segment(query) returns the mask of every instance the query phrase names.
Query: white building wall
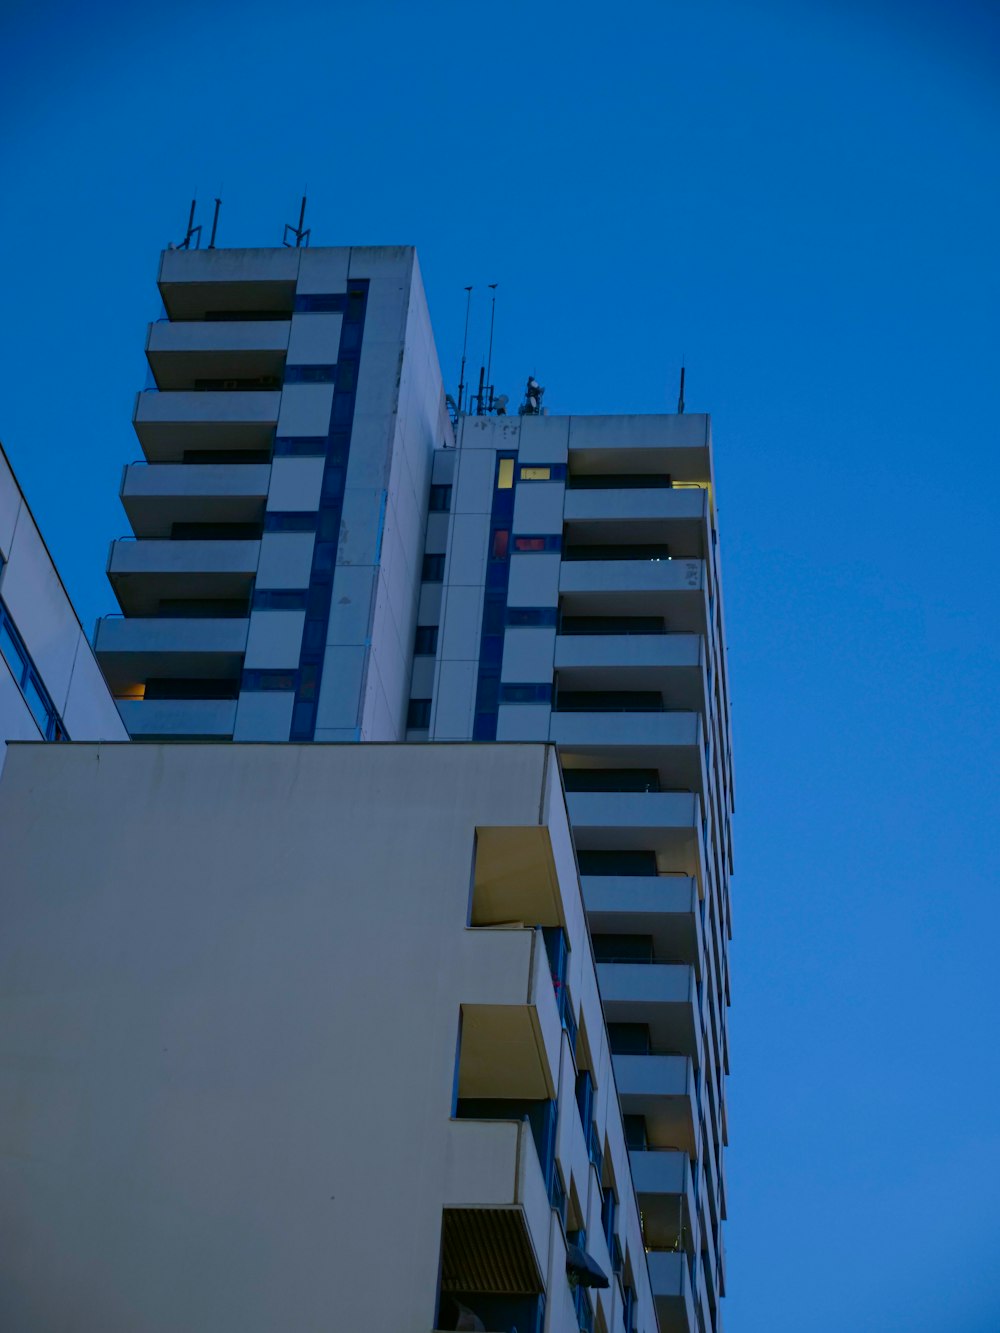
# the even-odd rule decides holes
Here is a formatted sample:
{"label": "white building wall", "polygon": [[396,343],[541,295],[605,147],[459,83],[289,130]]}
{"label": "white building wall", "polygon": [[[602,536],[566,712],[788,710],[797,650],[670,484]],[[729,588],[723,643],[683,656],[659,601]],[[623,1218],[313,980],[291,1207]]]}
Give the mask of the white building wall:
{"label": "white building wall", "polygon": [[[236,1333],[359,1328],[427,1333],[434,1327],[444,1207],[514,1206],[522,1220],[547,1294],[547,1333],[575,1333],[566,1274],[566,1243],[560,1214],[549,1205],[531,1138],[514,1119],[453,1119],[457,1051],[475,1079],[477,1050],[492,1080],[549,1078],[558,1103],[557,1164],[588,1231],[588,1252],[611,1273],[600,1221],[602,1180],[589,1159],[574,1093],[576,1072],[539,931],[466,925],[481,891],[518,893],[521,916],[562,921],[570,947],[569,987],[597,1092],[594,1117],[619,1200],[617,1232],[625,1264],[636,1274],[639,1333],[657,1329],[558,768],[546,746],[21,746],[13,747],[0,784],[0,841],[5,848],[0,945],[0,1039],[8,1071],[0,1088],[0,1235],[6,1236],[0,1326],[28,1333],[71,1327],[90,1333],[165,1333],[184,1328]],[[621,1292],[616,1280],[594,1296],[598,1327],[621,1327]],[[476,1021],[505,1036],[503,1060],[473,1042]]]}
{"label": "white building wall", "polygon": [[[67,734],[74,739],[127,740],[127,734],[79,622],[3,450],[0,447],[0,596],[5,620],[19,638]],[[0,769],[4,762],[6,740],[43,739],[43,732],[25,697],[16,661],[10,663],[0,650]]]}

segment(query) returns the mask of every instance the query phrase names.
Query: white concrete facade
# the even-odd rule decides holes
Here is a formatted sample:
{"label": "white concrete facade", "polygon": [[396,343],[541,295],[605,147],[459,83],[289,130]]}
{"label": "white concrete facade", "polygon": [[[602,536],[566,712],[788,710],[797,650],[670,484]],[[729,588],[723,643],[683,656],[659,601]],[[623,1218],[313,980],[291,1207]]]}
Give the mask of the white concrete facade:
{"label": "white concrete facade", "polygon": [[653,417],[464,417],[459,423],[456,451],[435,461],[435,479],[451,484],[447,534],[428,529],[426,549],[446,553],[442,582],[421,605],[425,624],[434,627],[435,659],[414,664],[413,697],[427,699],[428,730],[409,734],[434,740],[548,741],[558,745],[600,973],[600,983],[636,1162],[658,1153],[689,1164],[686,1172],[645,1165],[637,1177],[661,1330],[716,1333],[725,1286],[723,1241],[728,1043],[732,766],[724,628],[709,418],[690,415]]}
{"label": "white concrete facade", "polygon": [[[343,247],[326,249],[165,252],[159,280],[167,317],[150,326],[146,352],[157,387],[138,394],[133,422],[147,461],[125,469],[120,494],[137,539],[113,544],[107,570],[127,622],[124,631],[114,618],[99,623],[95,646],[134,738],[394,740],[405,732],[421,577],[421,554],[433,452],[453,441],[416,255],[411,247]],[[244,640],[233,652],[234,632]]]}
{"label": "white concrete facade", "polygon": [[[650,1287],[639,1211],[555,751],[540,745],[70,745],[12,745],[0,785],[2,878],[0,1151],[0,1326],[24,1333],[175,1333],[179,1328],[235,1333],[362,1328],[417,1333],[457,1327],[460,1305],[476,1311],[490,1333],[576,1333],[580,1327],[655,1333],[685,1301],[684,1274]],[[692,1187],[685,1156],[643,1163],[644,1188]],[[577,1243],[610,1280],[604,1289],[573,1288],[566,1265]]]}
{"label": "white concrete facade", "polygon": [[[121,495],[139,540],[116,547],[109,568],[127,618],[100,626],[97,648],[134,739],[545,742],[558,747],[595,943],[615,1010],[610,1033],[632,1089],[624,1103],[635,1153],[686,1153],[690,1175],[645,1170],[644,1216],[666,1207],[683,1222],[671,1235],[655,1228],[646,1236],[662,1333],[718,1333],[724,1289],[725,1171],[733,779],[724,618],[710,420],[707,415],[460,416],[452,430],[415,256],[408,248],[166,253],[159,276],[169,321],[152,327],[146,351],[162,392],[140,402],[135,424],[150,463],[126,469]],[[342,420],[340,357],[354,387],[341,504],[328,503]],[[679,999],[663,999],[663,968],[681,968],[687,983]],[[328,589],[328,616],[317,639],[313,601]]]}
{"label": "white concrete facade", "polygon": [[127,739],[127,734],[88,642],[6,456],[0,446],[0,766],[2,770],[7,740]]}

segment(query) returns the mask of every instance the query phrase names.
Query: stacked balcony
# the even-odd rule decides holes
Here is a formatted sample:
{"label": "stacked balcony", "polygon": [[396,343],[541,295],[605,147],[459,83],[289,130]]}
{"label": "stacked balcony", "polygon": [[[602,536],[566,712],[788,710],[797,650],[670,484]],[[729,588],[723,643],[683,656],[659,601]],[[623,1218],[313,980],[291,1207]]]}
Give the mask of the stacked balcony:
{"label": "stacked balcony", "polygon": [[112,543],[107,572],[125,618],[109,617],[99,622],[94,645],[133,737],[182,735],[224,738],[232,734],[262,532],[294,296],[294,264],[278,252],[165,253],[159,283],[168,317],[149,326],[146,350],[153,386],[137,395],[133,424],[145,459],[124,469],[120,496],[135,537]]}
{"label": "stacked balcony", "polygon": [[713,640],[714,533],[707,440],[681,419],[691,441],[594,436],[573,432],[566,489],[551,738],[558,743],[622,1108],[630,1131],[632,1172],[643,1215],[645,1247],[660,1329],[686,1333],[718,1327],[719,1224],[724,1213],[719,1147],[725,1136],[721,1090],[725,1035],[714,994],[725,947],[709,924],[725,917],[721,904],[708,916],[705,901],[719,890],[713,864],[715,781],[709,756],[716,722],[710,686]]}

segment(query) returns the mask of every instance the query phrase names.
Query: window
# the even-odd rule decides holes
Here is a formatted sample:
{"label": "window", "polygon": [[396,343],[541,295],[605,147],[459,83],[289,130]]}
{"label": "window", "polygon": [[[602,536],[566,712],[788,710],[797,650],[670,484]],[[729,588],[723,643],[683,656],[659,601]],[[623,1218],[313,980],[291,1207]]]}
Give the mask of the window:
{"label": "window", "polygon": [[425,730],[429,728],[431,705],[431,699],[410,699],[407,714],[407,728],[412,729],[418,729]]}
{"label": "window", "polygon": [[650,1053],[651,1047],[650,1031],[648,1025],[643,1023],[608,1023],[609,1044],[612,1054],[621,1055],[646,1055]]}
{"label": "window", "polygon": [[643,1151],[647,1150],[648,1143],[646,1121],[644,1115],[626,1114],[623,1118],[623,1125],[627,1149],[631,1151]]}
{"label": "window", "polygon": [[497,489],[512,489],[514,482],[514,458],[501,458],[498,463],[497,480]]}
{"label": "window", "polygon": [[508,557],[509,551],[509,530],[505,529],[499,529],[494,531],[491,552],[491,558],[495,561],[504,560]]}
{"label": "window", "polygon": [[429,511],[434,512],[449,512],[451,507],[452,485],[436,484],[431,486],[429,501]]}
{"label": "window", "polygon": [[562,546],[561,536],[553,535],[551,536],[519,536],[514,538],[514,550],[520,552],[559,552]]}
{"label": "window", "polygon": [[298,366],[286,366],[284,377],[284,384],[333,383],[335,378],[336,365],[300,365]]}
{"label": "window", "polygon": [[[37,672],[33,667],[23,642],[4,604],[0,600],[0,655],[6,662],[44,738],[48,740],[66,740],[67,736],[54,706]],[[0,556],[0,569],[4,562]]]}
{"label": "window", "polygon": [[422,568],[422,578],[424,582],[438,583],[442,582],[445,564],[445,554],[424,554]]}
{"label": "window", "polygon": [[546,466],[525,466],[520,468],[519,476],[522,481],[550,480],[551,476],[551,469]]}
{"label": "window", "polygon": [[439,630],[438,626],[418,626],[415,635],[414,654],[418,656],[432,656],[436,653]]}
{"label": "window", "polygon": [[528,703],[551,704],[551,684],[503,684],[500,691],[500,701],[506,703]]}
{"label": "window", "polygon": [[[308,532],[315,531],[317,523],[317,511],[295,512],[282,512],[272,511],[265,514],[264,527],[265,532]],[[174,529],[179,525],[174,524]]]}
{"label": "window", "polygon": [[532,626],[555,627],[557,620],[557,611],[555,607],[543,607],[539,608],[507,608],[506,615],[506,622],[508,626]]}

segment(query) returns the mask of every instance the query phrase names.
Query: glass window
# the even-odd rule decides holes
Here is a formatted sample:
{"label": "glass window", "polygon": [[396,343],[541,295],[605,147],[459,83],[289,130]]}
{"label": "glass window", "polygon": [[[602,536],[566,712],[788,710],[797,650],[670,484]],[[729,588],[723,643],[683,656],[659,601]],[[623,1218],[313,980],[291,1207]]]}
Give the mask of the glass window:
{"label": "glass window", "polygon": [[444,572],[445,558],[444,554],[427,554],[423,557],[422,570],[422,580],[426,582],[442,582]]}
{"label": "glass window", "polygon": [[47,735],[50,719],[50,712],[48,704],[33,675],[29,671],[22,687],[25,699],[43,734]]}
{"label": "glass window", "polygon": [[525,481],[530,480],[549,480],[551,476],[551,470],[548,466],[538,467],[525,466],[520,469],[520,479]]}
{"label": "glass window", "polygon": [[415,656],[432,656],[436,653],[438,638],[438,626],[418,626],[416,630],[414,649]]}
{"label": "glass window", "polygon": [[509,552],[509,530],[505,529],[500,529],[495,531],[493,535],[492,552],[492,560],[505,560]]}
{"label": "glass window", "polygon": [[408,706],[407,721],[407,727],[413,729],[425,729],[429,728],[431,705],[431,699],[411,699]]}
{"label": "glass window", "polygon": [[0,650],[5,658],[16,681],[20,686],[26,669],[26,660],[18,644],[11,633],[8,625],[0,612]]}
{"label": "glass window", "polygon": [[497,480],[497,489],[512,489],[514,481],[514,458],[501,458],[498,465]]}
{"label": "glass window", "polygon": [[452,485],[431,485],[429,501],[429,511],[434,512],[449,512],[451,507]]}

